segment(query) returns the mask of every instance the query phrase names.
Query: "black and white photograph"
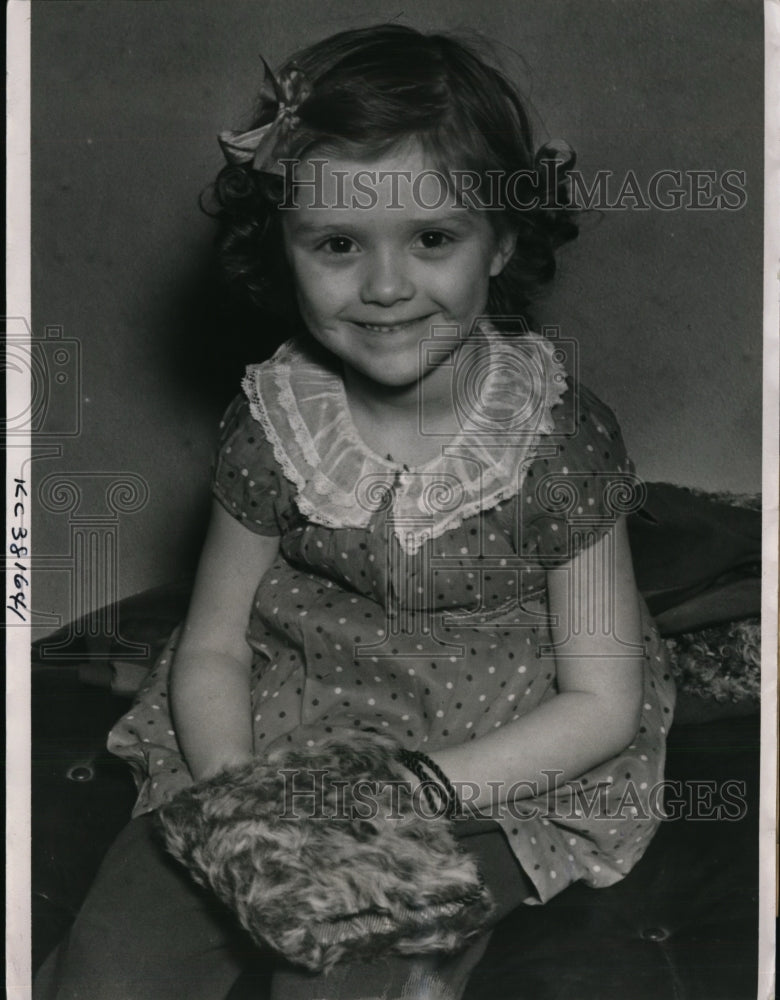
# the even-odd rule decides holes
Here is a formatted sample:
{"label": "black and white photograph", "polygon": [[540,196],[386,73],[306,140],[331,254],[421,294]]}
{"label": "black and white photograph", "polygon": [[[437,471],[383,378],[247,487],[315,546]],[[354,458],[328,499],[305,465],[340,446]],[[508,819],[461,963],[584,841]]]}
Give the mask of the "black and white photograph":
{"label": "black and white photograph", "polygon": [[421,0],[410,7],[369,0],[13,0],[8,6],[8,291],[6,317],[7,996],[52,1000],[762,1000],[775,996],[778,418],[777,49],[780,13],[760,0]]}

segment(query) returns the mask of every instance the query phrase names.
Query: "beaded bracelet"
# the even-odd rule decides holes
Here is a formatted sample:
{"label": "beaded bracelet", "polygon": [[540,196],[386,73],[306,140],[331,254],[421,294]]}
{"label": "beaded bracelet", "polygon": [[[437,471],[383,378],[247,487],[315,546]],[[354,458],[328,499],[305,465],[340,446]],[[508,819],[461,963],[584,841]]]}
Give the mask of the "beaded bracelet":
{"label": "beaded bracelet", "polygon": [[[432,812],[436,813],[441,804],[445,804],[445,815],[449,820],[460,814],[462,807],[456,791],[451,782],[439,766],[427,755],[420,751],[401,748],[398,752],[397,758],[403,765],[420,779],[422,789],[428,804]],[[438,805],[434,799],[432,785],[436,788],[440,801]]]}

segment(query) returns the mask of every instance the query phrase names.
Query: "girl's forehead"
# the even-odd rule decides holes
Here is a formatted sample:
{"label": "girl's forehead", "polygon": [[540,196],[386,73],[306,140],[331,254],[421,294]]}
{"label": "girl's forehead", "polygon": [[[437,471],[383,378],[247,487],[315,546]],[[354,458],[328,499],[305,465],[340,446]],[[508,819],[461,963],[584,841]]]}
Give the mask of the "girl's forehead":
{"label": "girl's forehead", "polygon": [[385,152],[376,154],[328,149],[326,145],[316,146],[298,162],[295,168],[295,175],[311,177],[322,170],[316,166],[324,160],[328,168],[353,172],[360,170],[423,170],[433,168],[433,163],[418,141],[409,140],[391,148]]}
{"label": "girl's forehead", "polygon": [[290,208],[302,209],[306,213],[343,213],[385,211],[429,217],[453,211],[467,212],[457,200],[449,178],[437,168],[419,147],[413,146],[394,150],[380,156],[361,158],[317,151],[295,164],[286,202]]}

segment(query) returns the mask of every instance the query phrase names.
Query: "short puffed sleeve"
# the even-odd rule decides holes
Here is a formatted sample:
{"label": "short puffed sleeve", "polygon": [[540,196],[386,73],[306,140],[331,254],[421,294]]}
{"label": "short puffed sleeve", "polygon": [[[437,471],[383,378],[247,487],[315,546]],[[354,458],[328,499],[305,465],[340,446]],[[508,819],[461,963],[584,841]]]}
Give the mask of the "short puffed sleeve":
{"label": "short puffed sleeve", "polygon": [[280,534],[277,514],[281,493],[281,477],[270,445],[261,426],[252,416],[247,398],[240,395],[235,398],[228,408],[220,424],[220,435],[212,482],[213,494],[228,512],[253,532],[264,535],[275,536]]}
{"label": "short puffed sleeve", "polygon": [[568,562],[581,550],[596,542],[613,527],[617,519],[638,509],[644,500],[645,489],[626,450],[615,414],[588,389],[570,379],[568,389],[559,407],[553,410],[555,425],[553,432],[541,441],[535,460],[527,469],[518,511],[518,550],[535,555],[543,567],[548,568]]}

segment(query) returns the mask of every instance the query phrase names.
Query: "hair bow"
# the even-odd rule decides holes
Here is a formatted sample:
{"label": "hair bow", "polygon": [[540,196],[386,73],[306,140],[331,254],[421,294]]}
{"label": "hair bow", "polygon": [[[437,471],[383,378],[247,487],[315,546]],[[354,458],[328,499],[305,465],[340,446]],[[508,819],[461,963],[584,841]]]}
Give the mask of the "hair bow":
{"label": "hair bow", "polygon": [[297,115],[298,107],[311,95],[311,86],[303,71],[293,66],[284,71],[277,80],[262,56],[264,75],[260,96],[260,118],[274,116],[264,124],[247,132],[225,131],[218,134],[218,141],[229,165],[251,164],[253,170],[283,175],[283,170],[278,161],[280,156],[285,154],[290,135],[301,123]]}

